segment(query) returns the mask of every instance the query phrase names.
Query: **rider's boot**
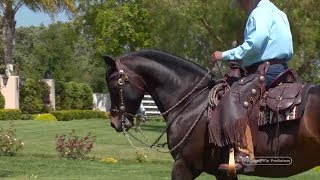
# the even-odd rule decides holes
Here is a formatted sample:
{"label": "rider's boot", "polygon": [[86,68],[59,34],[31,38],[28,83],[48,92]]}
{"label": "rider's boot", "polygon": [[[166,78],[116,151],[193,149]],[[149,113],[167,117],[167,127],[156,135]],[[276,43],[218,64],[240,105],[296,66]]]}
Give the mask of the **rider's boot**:
{"label": "rider's boot", "polygon": [[245,136],[245,140],[246,144],[245,147],[242,147],[236,146],[237,150],[237,152],[235,156],[234,160],[232,163],[233,148],[229,148],[229,163],[220,164],[219,168],[218,168],[220,171],[228,173],[234,169],[235,173],[241,173],[241,172],[245,173],[254,172],[255,168],[255,165],[253,160],[254,158],[253,142],[252,141],[251,130],[248,124],[246,129]]}

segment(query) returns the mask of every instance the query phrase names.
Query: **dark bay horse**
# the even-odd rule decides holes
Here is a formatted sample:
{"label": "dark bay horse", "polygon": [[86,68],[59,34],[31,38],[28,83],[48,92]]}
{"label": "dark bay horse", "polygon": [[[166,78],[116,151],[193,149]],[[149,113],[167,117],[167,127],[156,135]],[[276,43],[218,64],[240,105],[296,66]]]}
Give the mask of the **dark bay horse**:
{"label": "dark bay horse", "polygon": [[[169,149],[175,148],[171,153],[175,161],[173,165],[172,174],[172,179],[184,179],[182,180],[194,179],[204,172],[214,175],[219,179],[225,179],[232,178],[220,173],[217,169],[221,156],[222,149],[213,146],[208,143],[207,119],[208,115],[207,111],[209,88],[209,81],[215,78],[203,68],[194,63],[167,53],[151,50],[130,53],[120,57],[116,61],[108,56],[103,56],[108,66],[106,79],[111,99],[111,110],[110,121],[111,125],[116,131],[121,132],[125,129],[127,130],[133,126],[133,116],[137,111],[145,92],[147,92],[151,95],[159,109],[163,114],[168,126],[167,135],[167,140]],[[320,158],[318,153],[320,150],[320,87],[317,86],[310,89],[306,98],[305,111],[303,117],[298,120],[285,122],[280,124],[280,136],[278,141],[274,134],[276,126],[271,125],[259,130],[257,139],[258,143],[255,149],[255,156],[273,156],[275,151],[275,144],[280,142],[280,156],[290,156],[293,160],[292,165],[282,166],[257,166],[255,172],[249,175],[264,177],[288,177],[308,170],[320,164]],[[190,137],[185,135],[190,133]]]}

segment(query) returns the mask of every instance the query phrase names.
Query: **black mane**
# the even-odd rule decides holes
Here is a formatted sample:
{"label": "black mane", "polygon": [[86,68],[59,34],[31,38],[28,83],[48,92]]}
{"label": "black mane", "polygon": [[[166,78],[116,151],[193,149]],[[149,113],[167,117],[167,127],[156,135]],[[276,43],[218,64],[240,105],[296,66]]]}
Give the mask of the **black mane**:
{"label": "black mane", "polygon": [[134,52],[124,55],[127,56],[137,56],[155,60],[158,61],[162,61],[173,62],[182,67],[189,67],[200,70],[201,71],[207,71],[205,68],[198,64],[194,62],[181,57],[175,55],[167,52],[154,50],[142,50],[140,51]]}

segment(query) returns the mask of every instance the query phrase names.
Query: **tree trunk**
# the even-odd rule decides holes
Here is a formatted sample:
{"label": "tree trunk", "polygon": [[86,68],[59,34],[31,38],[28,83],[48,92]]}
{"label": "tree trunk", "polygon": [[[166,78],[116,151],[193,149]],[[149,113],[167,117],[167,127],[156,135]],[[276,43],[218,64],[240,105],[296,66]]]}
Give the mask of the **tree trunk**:
{"label": "tree trunk", "polygon": [[13,51],[13,44],[15,32],[15,24],[16,24],[14,19],[15,15],[15,13],[14,11],[11,3],[7,3],[9,4],[6,4],[5,10],[2,21],[2,31],[3,35],[4,51],[4,60],[6,67],[5,66],[6,70],[5,71],[7,75],[12,75],[13,71],[13,57],[12,59]]}

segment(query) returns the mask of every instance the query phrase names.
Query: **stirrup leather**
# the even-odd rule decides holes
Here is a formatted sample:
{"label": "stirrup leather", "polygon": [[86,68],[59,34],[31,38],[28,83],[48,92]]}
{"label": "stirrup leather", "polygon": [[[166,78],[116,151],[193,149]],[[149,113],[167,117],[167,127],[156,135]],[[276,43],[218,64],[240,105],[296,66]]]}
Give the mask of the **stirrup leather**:
{"label": "stirrup leather", "polygon": [[229,159],[228,166],[228,170],[227,172],[228,176],[232,176],[236,175],[235,163],[235,159],[234,148],[230,148],[229,151]]}

